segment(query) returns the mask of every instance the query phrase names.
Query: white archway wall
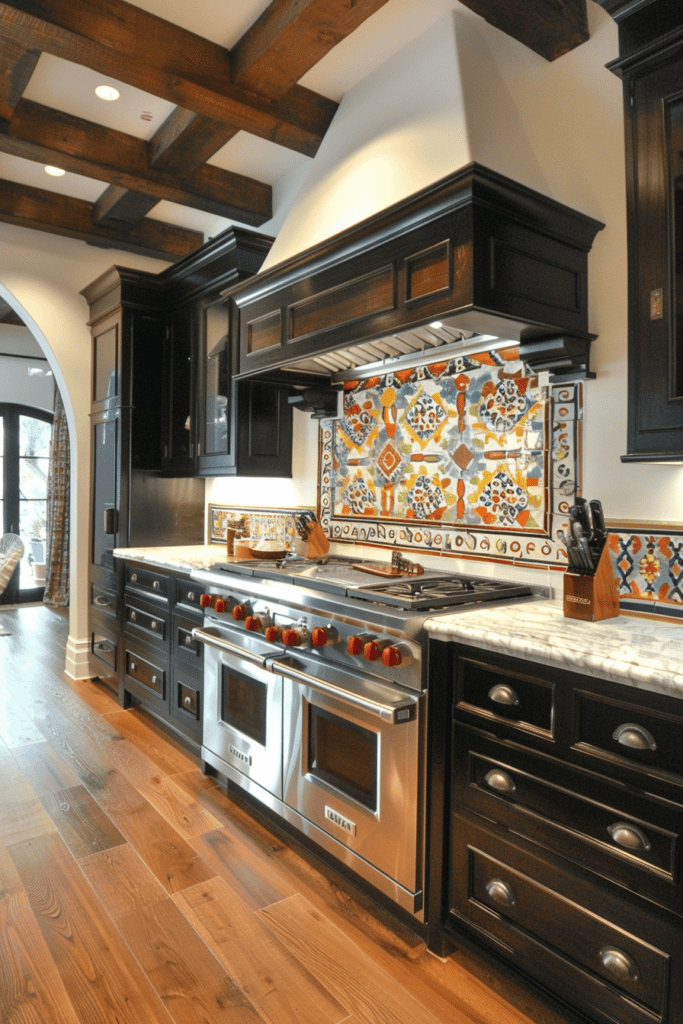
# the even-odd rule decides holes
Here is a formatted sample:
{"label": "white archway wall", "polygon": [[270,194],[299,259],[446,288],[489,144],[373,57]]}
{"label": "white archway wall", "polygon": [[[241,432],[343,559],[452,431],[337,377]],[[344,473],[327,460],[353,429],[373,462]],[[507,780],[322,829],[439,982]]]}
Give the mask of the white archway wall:
{"label": "white archway wall", "polygon": [[47,357],[64,402],[71,441],[71,507],[70,624],[66,671],[75,677],[87,675],[87,660],[88,560],[88,525],[90,458],[89,431],[91,355],[87,305],[79,291],[114,264],[158,273],[167,263],[117,251],[94,248],[81,242],[3,224],[0,233],[0,294],[22,316]]}

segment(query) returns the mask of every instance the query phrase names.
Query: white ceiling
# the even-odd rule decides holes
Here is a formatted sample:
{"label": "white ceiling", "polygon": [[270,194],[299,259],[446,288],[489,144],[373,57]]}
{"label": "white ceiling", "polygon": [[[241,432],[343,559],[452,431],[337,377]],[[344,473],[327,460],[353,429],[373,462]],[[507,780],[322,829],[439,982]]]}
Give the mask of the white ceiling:
{"label": "white ceiling", "polygon": [[[142,139],[150,139],[173,109],[172,104],[59,58],[42,54],[24,95],[28,99]],[[456,0],[391,0],[306,74],[300,84],[339,102],[346,92],[448,12],[461,6]],[[268,5],[268,0],[141,0],[134,5],[230,49]],[[274,220],[281,223],[285,210],[276,207],[292,199],[291,191],[277,190],[277,184],[298,168],[301,176],[310,159],[269,141],[241,132],[211,158],[211,163],[223,169],[246,175],[274,186]],[[61,178],[48,177],[40,164],[0,153],[0,177],[95,203],[108,184],[69,172]],[[161,202],[149,213],[152,218],[204,232],[207,237],[225,228],[232,222],[168,202]],[[122,96],[115,102],[100,101],[93,92],[98,84],[115,84]],[[259,229],[268,232],[268,224]]]}

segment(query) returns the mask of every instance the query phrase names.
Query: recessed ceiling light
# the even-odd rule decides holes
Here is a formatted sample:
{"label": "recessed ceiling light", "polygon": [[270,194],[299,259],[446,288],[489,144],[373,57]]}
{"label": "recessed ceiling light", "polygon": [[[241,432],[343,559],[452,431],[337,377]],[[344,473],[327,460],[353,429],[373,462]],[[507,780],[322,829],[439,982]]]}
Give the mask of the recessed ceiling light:
{"label": "recessed ceiling light", "polygon": [[56,177],[60,177],[65,175],[65,170],[61,168],[49,165],[44,167],[46,174]]}
{"label": "recessed ceiling light", "polygon": [[96,95],[101,99],[105,101],[116,101],[120,96],[120,92],[115,87],[108,85],[101,85],[95,88]]}

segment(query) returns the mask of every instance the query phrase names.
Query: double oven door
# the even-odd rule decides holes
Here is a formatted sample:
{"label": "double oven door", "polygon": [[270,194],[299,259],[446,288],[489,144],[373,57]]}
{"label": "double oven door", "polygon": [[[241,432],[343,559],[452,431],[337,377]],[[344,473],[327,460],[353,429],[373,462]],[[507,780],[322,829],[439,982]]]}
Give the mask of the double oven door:
{"label": "double oven door", "polygon": [[421,799],[423,734],[422,694],[316,663],[315,656],[240,649],[237,642],[216,636],[216,630],[195,630],[205,646],[204,712],[202,758],[232,782],[245,789],[370,882],[414,912],[421,902],[423,820]]}

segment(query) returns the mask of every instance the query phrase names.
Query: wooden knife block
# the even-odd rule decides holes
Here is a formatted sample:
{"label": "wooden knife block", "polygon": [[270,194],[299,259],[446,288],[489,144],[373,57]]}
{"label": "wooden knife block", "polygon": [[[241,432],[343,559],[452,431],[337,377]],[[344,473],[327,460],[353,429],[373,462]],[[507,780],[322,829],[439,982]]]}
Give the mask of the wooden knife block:
{"label": "wooden knife block", "polygon": [[566,572],[564,576],[564,613],[565,617],[589,621],[598,621],[618,616],[620,608],[617,590],[617,581],[613,574],[607,544],[604,544],[594,576]]}
{"label": "wooden knife block", "polygon": [[305,557],[310,558],[316,558],[327,554],[330,546],[329,541],[318,522],[316,522],[311,525],[306,537],[306,546]]}

